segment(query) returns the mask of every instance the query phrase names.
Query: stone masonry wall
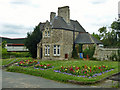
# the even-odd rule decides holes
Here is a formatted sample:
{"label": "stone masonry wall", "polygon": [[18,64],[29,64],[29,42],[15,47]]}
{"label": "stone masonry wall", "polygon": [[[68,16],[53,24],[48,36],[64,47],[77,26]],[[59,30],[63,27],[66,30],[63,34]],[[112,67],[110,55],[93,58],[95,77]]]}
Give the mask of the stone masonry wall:
{"label": "stone masonry wall", "polygon": [[109,60],[109,58],[113,53],[117,55],[118,55],[118,50],[120,50],[120,48],[102,48],[98,46],[96,46],[95,52],[93,57],[98,59],[101,60]]}

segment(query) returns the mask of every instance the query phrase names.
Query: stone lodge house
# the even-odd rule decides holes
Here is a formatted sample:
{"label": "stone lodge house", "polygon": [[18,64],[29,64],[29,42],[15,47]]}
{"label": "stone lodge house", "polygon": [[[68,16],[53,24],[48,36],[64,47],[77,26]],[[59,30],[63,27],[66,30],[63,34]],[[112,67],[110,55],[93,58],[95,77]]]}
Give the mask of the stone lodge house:
{"label": "stone lodge house", "polygon": [[70,17],[70,13],[69,6],[65,6],[63,7],[59,7],[58,10],[58,14],[57,16],[55,12],[51,12],[50,17],[50,23],[48,20],[44,23],[39,23],[40,29],[42,32],[42,37],[41,41],[37,44],[37,58],[42,59],[49,60],[60,60],[67,59],[71,58],[74,44],[94,44],[94,43],[98,44],[102,43],[100,41],[93,37],[87,32],[85,30],[80,24],[77,20],[71,20]]}

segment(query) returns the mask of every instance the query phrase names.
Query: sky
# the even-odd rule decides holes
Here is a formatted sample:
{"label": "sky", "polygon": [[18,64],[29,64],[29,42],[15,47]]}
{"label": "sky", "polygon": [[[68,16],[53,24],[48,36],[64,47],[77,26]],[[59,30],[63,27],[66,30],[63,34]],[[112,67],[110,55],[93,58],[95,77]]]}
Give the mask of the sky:
{"label": "sky", "polygon": [[114,20],[118,19],[118,1],[120,0],[0,0],[0,35],[1,37],[16,38],[24,38],[27,36],[27,32],[32,32],[37,25],[41,22],[46,22],[46,20],[50,21],[50,12],[56,12],[57,14],[58,7],[67,6],[69,6],[70,10],[70,19],[75,20],[76,20],[83,26],[85,30],[91,34],[94,32],[94,33],[98,33],[98,29],[104,26],[105,26],[109,27]]}

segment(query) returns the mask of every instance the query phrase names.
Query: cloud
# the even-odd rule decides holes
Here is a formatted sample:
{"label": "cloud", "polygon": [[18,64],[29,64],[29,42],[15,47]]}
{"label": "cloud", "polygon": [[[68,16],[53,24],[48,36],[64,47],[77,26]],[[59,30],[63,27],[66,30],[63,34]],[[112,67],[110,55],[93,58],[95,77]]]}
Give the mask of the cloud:
{"label": "cloud", "polygon": [[[57,12],[58,7],[64,6],[68,5],[70,8],[70,17],[71,19],[79,21],[82,26],[86,29],[86,31],[91,33],[93,32],[97,32],[98,30],[101,26],[110,25],[115,18],[117,18],[118,12],[117,13],[118,7],[118,1],[120,0],[70,0],[72,1],[66,0],[0,0],[0,12],[1,10],[0,19],[0,32],[4,32],[2,35],[2,36],[15,37],[24,37],[26,36],[26,32],[33,31],[33,27],[35,27],[40,22],[44,22],[50,18],[50,12]],[[4,34],[8,32],[10,31],[12,32],[9,34]],[[18,35],[17,36],[17,31],[20,34]],[[12,34],[13,31],[14,34]],[[1,36],[1,33],[0,34]]]}
{"label": "cloud", "polygon": [[14,4],[21,5],[25,5],[30,4],[30,0],[10,0],[10,4]]}
{"label": "cloud", "polygon": [[15,37],[17,36],[18,37],[26,37],[27,33],[28,32],[33,31],[33,27],[27,27],[23,25],[17,25],[13,24],[15,25],[11,24],[3,24],[2,26],[1,24],[0,30],[1,34],[0,32],[1,35],[0,36],[12,37],[10,36]]}
{"label": "cloud", "polygon": [[102,4],[107,2],[109,0],[91,0],[89,1],[93,4]]}

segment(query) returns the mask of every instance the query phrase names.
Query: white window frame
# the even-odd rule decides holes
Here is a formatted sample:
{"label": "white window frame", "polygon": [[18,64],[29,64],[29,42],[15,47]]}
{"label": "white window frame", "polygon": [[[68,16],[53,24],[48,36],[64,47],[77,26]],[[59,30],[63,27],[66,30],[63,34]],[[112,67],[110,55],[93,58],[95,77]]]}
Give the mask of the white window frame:
{"label": "white window frame", "polygon": [[53,49],[53,53],[55,57],[56,55],[56,45],[54,45]]}
{"label": "white window frame", "polygon": [[[53,50],[53,55],[56,56],[60,56],[60,45],[54,45]],[[59,54],[58,52],[59,49]]]}
{"label": "white window frame", "polygon": [[47,34],[49,38],[50,36],[50,31],[46,32],[49,34]]}
{"label": "white window frame", "polygon": [[45,31],[45,37],[47,37],[47,31]]}
{"label": "white window frame", "polygon": [[[60,56],[60,45],[57,45],[57,56]],[[58,52],[59,49],[59,54]]]}
{"label": "white window frame", "polygon": [[47,55],[50,56],[50,46],[48,44],[47,49]]}
{"label": "white window frame", "polygon": [[45,45],[45,56],[50,56],[50,45]]}
{"label": "white window frame", "polygon": [[45,45],[45,56],[47,56],[47,45]]}

